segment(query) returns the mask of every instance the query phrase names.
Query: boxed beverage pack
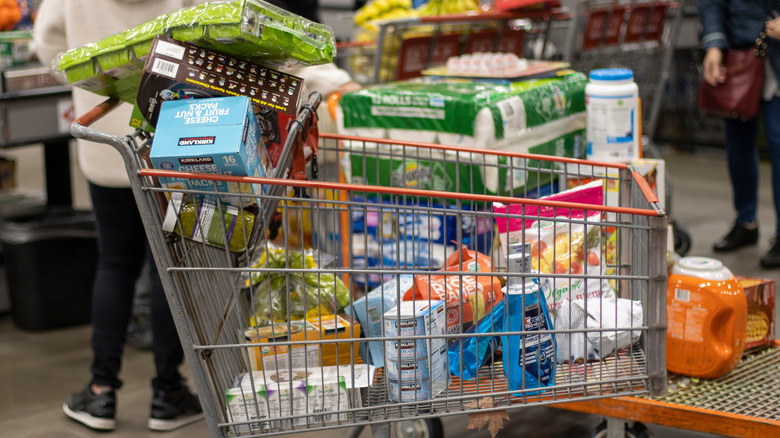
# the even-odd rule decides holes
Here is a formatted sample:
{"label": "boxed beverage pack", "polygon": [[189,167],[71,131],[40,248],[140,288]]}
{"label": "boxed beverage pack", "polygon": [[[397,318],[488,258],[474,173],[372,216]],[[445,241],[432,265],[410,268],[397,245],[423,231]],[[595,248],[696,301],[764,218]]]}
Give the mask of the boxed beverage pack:
{"label": "boxed beverage pack", "polygon": [[[354,339],[354,342],[325,343],[319,345],[321,362],[322,366],[331,366],[342,365],[352,363],[359,363],[359,353],[360,343],[356,340],[360,338],[360,324],[356,321],[351,322],[348,318],[343,317],[339,315],[322,315],[314,317],[307,318],[307,320],[317,333],[319,339],[324,340],[347,339],[347,340]],[[311,337],[307,336],[308,341],[314,340]]]}
{"label": "boxed beverage pack", "polygon": [[[306,339],[318,339],[319,331],[316,327],[305,321],[296,321],[288,323],[278,323],[273,325],[247,328],[243,332],[245,342],[261,344],[258,348],[249,349],[250,362],[254,369],[267,371],[286,370],[291,367],[296,368],[316,367],[320,365],[320,350],[318,345],[305,343]],[[295,342],[291,345],[278,345],[277,342]]]}
{"label": "boxed beverage pack", "polygon": [[[248,98],[238,96],[195,100],[191,99],[164,102],[160,112],[159,125],[153,140],[150,157],[154,167],[158,169],[227,175],[265,177],[273,173],[273,168],[255,122],[254,110]],[[213,190],[214,182],[185,178],[164,178],[163,184],[169,188]],[[251,184],[239,184],[221,181],[216,183],[218,190],[223,193],[241,193],[260,194],[261,187]],[[252,203],[251,199],[227,195],[221,198],[226,203],[237,206],[246,206]]]}
{"label": "boxed beverage pack", "polygon": [[[212,50],[181,42],[159,35],[154,41],[144,68],[135,102],[142,117],[157,129],[161,103],[165,101],[195,99],[218,96],[245,96],[251,101],[273,164],[277,164],[281,149],[287,138],[291,121],[296,117],[304,85],[301,78],[246,61]],[[132,119],[131,126],[142,127],[145,121]]]}
{"label": "boxed beverage pack", "polygon": [[[382,315],[396,306],[403,294],[413,286],[415,278],[411,275],[399,275],[380,285],[345,309],[346,313],[354,316],[360,321],[363,337],[368,338],[381,337],[383,332],[382,323]],[[384,367],[384,346],[382,341],[369,341],[366,359],[369,363],[378,367]]]}
{"label": "boxed beverage pack", "polygon": [[[272,429],[289,429],[293,426],[303,426],[313,423],[325,424],[349,420],[350,414],[343,411],[363,406],[359,390],[372,385],[375,368],[369,365],[346,365],[336,366],[285,369],[277,372],[257,371],[239,376],[232,388],[227,390],[226,395],[228,419],[232,422],[258,421],[234,427],[234,433],[262,432]],[[305,415],[294,419],[278,420],[273,419],[296,415]]]}
{"label": "boxed beverage pack", "polygon": [[775,338],[775,281],[771,279],[752,278],[744,277],[737,277],[743,287],[748,304],[748,314],[747,333],[745,343],[745,349],[767,346],[772,344]]}
{"label": "boxed beverage pack", "polygon": [[[388,375],[390,399],[397,402],[425,400],[435,397],[447,388],[450,382],[449,365],[447,351],[445,301],[427,300],[401,302],[383,315],[384,336],[398,339],[385,341],[385,350],[388,362],[384,364]],[[430,339],[408,339],[412,336],[425,336],[427,335],[437,336]]]}

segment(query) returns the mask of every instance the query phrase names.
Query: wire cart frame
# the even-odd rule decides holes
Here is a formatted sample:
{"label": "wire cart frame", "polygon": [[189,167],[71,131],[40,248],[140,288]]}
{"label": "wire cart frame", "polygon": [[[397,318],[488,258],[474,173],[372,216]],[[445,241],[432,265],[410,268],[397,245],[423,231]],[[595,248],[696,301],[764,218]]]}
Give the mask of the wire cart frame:
{"label": "wire cart frame", "polygon": [[[241,177],[151,169],[148,158],[154,135],[142,131],[120,138],[88,127],[118,102],[109,100],[70,125],[74,137],[109,144],[121,152],[191,372],[212,436],[259,436],[370,425],[377,436],[389,436],[390,423],[410,418],[428,418],[629,395],[664,394],[667,380],[665,367],[666,217],[649,185],[631,166],[536,155],[322,134],[316,149],[317,166],[310,166],[308,179],[298,178],[293,161],[311,134],[320,95],[312,94],[292,128],[273,178]],[[440,305],[457,315],[451,331],[404,336],[402,340],[414,342],[414,353],[436,341],[445,342],[465,368],[463,341],[520,335],[524,348],[530,332],[493,329],[483,333],[466,332],[466,307],[479,314],[466,294],[468,283],[502,284],[509,277],[493,222],[500,217],[525,221],[543,219],[563,231],[568,249],[553,249],[551,254],[573,257],[574,228],[592,231],[595,239],[581,249],[607,248],[607,235],[613,236],[612,257],[583,272],[575,269],[519,274],[553,282],[608,282],[617,297],[640,302],[643,310],[639,323],[610,323],[606,312],[600,324],[538,331],[564,340],[558,346],[591,336],[604,353],[602,360],[574,360],[557,364],[555,384],[545,388],[509,388],[498,355],[489,358],[472,378],[451,377],[449,364],[442,393],[403,398],[400,386],[393,386],[387,368],[370,365],[359,354],[371,341],[382,342],[387,365],[389,349],[401,347],[401,337],[374,333],[370,340],[353,331],[331,339],[307,328],[296,338],[295,316],[322,323],[329,310],[351,307],[368,291],[371,277],[400,280],[403,274],[428,279],[441,276],[459,283],[441,305],[430,298],[413,298],[429,306]],[[174,198],[214,199],[216,212],[230,211],[216,183],[224,181],[263,188],[253,193],[229,193],[253,205],[257,214],[252,226],[219,221],[206,229],[201,221],[189,226]],[[617,191],[617,197],[604,205],[534,199],[540,195],[596,178]],[[492,269],[475,271],[462,265],[443,272],[437,254],[465,262],[466,250],[482,254]],[[367,226],[372,213],[387,219],[388,241],[372,246],[356,229]],[[602,290],[587,289],[582,293],[595,296],[590,311],[618,309]],[[211,187],[196,189],[166,186],[165,179],[175,177],[204,181]],[[631,341],[607,355],[606,338],[631,333]],[[363,256],[376,250],[396,257],[371,266]],[[390,176],[396,185],[369,185],[369,179]],[[494,203],[521,207],[521,213],[495,211]],[[423,183],[442,168],[447,176],[429,187]],[[531,206],[552,211],[552,217],[524,213]],[[424,230],[440,230],[444,235],[443,245],[430,235],[423,239]],[[396,163],[405,173],[395,178],[387,166]],[[570,215],[574,211],[596,213],[587,220]],[[327,349],[336,355],[332,366],[324,366]],[[265,341],[250,338],[271,327]],[[345,317],[354,328],[358,315],[354,311]],[[177,226],[165,230],[172,211]],[[209,237],[206,244],[192,239],[197,234]],[[493,295],[482,305],[498,305]],[[489,399],[491,407],[480,406],[479,399]],[[401,290],[389,297],[401,302]],[[443,254],[432,250],[444,245]],[[300,383],[307,389],[295,393]]]}

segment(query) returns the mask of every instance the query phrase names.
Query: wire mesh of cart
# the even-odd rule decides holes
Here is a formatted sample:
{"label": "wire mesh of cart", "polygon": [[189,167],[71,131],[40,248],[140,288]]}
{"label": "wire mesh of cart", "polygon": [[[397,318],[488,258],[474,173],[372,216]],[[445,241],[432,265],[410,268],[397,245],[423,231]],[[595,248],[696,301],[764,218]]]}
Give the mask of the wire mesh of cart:
{"label": "wire mesh of cart", "polygon": [[568,17],[569,11],[562,7],[534,9],[516,12],[501,12],[458,14],[377,21],[372,29],[358,28],[352,41],[340,44],[335,62],[349,72],[355,81],[362,84],[375,84],[418,77],[428,68],[444,65],[450,57],[479,52],[498,52],[513,53],[520,57],[537,58],[533,53],[537,43],[544,47],[554,23]]}
{"label": "wire mesh of cart", "polygon": [[632,69],[639,91],[642,105],[643,134],[652,140],[657,123],[675,46],[679,37],[682,20],[681,2],[668,0],[633,0],[623,1],[601,0],[586,0],[578,4],[574,12],[563,57],[575,70],[587,72],[593,69],[619,67]]}
{"label": "wire mesh of cart", "polygon": [[[631,167],[536,155],[321,134],[314,144],[317,95],[312,96],[293,125],[273,178],[242,177],[153,169],[148,162],[154,136],[141,131],[122,138],[92,130],[89,125],[112,106],[106,102],[72,124],[75,137],[111,144],[122,153],[188,363],[213,436],[253,436],[371,425],[376,436],[388,435],[391,423],[410,418],[423,419],[628,395],[665,393],[665,327],[666,217],[648,185]],[[509,312],[507,284],[519,279],[542,286],[554,316],[546,326],[535,325],[542,313]],[[536,197],[580,183],[605,197],[602,203]],[[506,252],[516,242],[538,270],[520,273],[507,269]],[[311,156],[305,179],[295,162],[301,155]],[[512,231],[509,223],[522,224],[524,232]]]}

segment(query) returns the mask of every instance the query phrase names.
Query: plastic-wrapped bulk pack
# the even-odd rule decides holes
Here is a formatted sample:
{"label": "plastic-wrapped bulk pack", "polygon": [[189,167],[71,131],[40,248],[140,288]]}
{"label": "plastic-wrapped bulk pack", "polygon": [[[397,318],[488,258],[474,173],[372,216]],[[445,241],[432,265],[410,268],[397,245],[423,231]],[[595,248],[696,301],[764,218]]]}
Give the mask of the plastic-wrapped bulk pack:
{"label": "plastic-wrapped bulk pack", "polygon": [[[558,77],[520,81],[507,84],[435,78],[423,78],[368,87],[341,97],[337,123],[342,134],[480,148],[580,158],[584,158],[585,150],[583,144],[586,123],[584,90],[587,82],[585,75],[575,72]],[[347,176],[356,182],[392,186],[393,182],[410,180],[396,175],[411,166],[417,169],[426,168],[427,181],[415,178],[419,188],[503,195],[529,195],[528,191],[549,183],[537,179],[538,175],[529,176],[522,172],[498,166],[505,157],[486,157],[498,161],[484,166],[474,166],[456,171],[457,154],[468,153],[450,151],[434,152],[424,157],[409,157],[402,146],[374,146],[360,142],[360,153],[346,159],[343,163]],[[380,154],[365,154],[364,147],[378,147],[388,149]],[[365,159],[368,155],[388,158]],[[455,178],[456,173],[468,177]],[[533,163],[512,163],[517,165]]]}

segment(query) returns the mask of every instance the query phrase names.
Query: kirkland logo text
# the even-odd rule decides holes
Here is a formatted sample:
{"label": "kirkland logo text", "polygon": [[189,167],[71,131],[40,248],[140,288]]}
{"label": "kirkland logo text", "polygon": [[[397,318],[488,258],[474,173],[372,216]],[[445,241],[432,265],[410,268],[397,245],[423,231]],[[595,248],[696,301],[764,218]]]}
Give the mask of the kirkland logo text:
{"label": "kirkland logo text", "polygon": [[179,158],[180,165],[187,165],[208,164],[214,163],[212,157],[189,157],[185,158]]}
{"label": "kirkland logo text", "polygon": [[213,145],[215,142],[215,136],[207,136],[203,137],[194,137],[180,138],[178,144],[180,146],[184,146],[207,145]]}

